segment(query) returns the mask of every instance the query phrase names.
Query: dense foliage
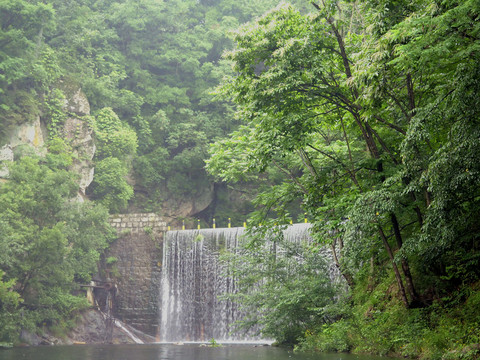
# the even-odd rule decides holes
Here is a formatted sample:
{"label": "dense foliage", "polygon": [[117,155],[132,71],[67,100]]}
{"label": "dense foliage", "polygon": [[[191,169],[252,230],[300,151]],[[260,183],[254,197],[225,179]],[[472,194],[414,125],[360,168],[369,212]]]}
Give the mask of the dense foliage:
{"label": "dense foliage", "polygon": [[[98,171],[95,185],[88,190],[90,195],[111,207],[112,211],[125,210],[127,200],[140,209],[159,211],[167,197],[193,199],[210,188],[213,182],[205,173],[204,164],[209,142],[223,137],[235,128],[231,107],[224,102],[215,102],[209,92],[218,84],[224,73],[231,72],[229,65],[221,59],[222,51],[232,43],[227,34],[229,30],[263,12],[275,4],[274,0],[260,2],[223,0],[219,1],[159,1],[153,0],[131,1],[90,0],[86,1],[61,1],[9,0],[0,2],[0,114],[2,123],[0,137],[3,143],[13,126],[40,115],[49,126],[50,133],[54,134],[64,115],[53,105],[60,104],[65,95],[58,82],[71,83],[83,89],[99,125],[108,107],[123,124],[115,136],[118,146],[124,140],[133,141],[133,134],[127,134],[129,129],[134,131],[138,140],[138,149],[127,154],[107,155],[104,148],[97,156],[97,162],[112,161],[108,156],[115,156],[123,163],[120,175],[133,169],[136,185],[135,195],[125,182],[110,189],[103,181],[112,175]],[[96,127],[98,142],[103,143],[114,139],[105,137],[109,130],[101,125]]]}
{"label": "dense foliage", "polygon": [[[261,308],[262,317],[247,319],[245,325],[262,324],[265,333],[283,342],[300,343],[303,348],[434,357],[478,357],[480,246],[479,242],[480,190],[480,81],[480,9],[478,0],[348,0],[296,1],[294,6],[275,1],[227,0],[121,0],[0,0],[0,146],[5,143],[16,125],[40,117],[49,131],[47,158],[26,157],[12,165],[10,180],[0,185],[0,342],[13,342],[20,329],[60,324],[85,303],[74,295],[76,284],[88,280],[100,253],[111,235],[105,223],[107,212],[125,211],[126,207],[160,212],[168,199],[197,198],[214,188],[213,205],[202,215],[207,220],[227,214],[240,223],[253,208],[239,204],[221,191],[237,183],[248,198],[258,194],[249,224],[263,226],[236,256],[232,270],[241,278],[244,306]],[[59,135],[68,113],[64,106],[70,88],[82,88],[91,104],[92,117],[85,117],[95,134],[95,179],[86,192],[99,206],[70,202],[78,187],[68,170],[73,156]],[[275,226],[304,219],[304,211],[312,224],[315,246],[292,250],[282,259],[272,258],[265,241],[282,242]],[[350,292],[333,296],[319,252],[322,246],[328,246]],[[220,82],[216,98],[209,95]],[[231,39],[226,33],[239,27]],[[221,53],[233,47],[222,60]],[[126,179],[135,179],[135,189]]]}
{"label": "dense foliage", "polygon": [[[351,350],[437,357],[453,349],[446,357],[478,356],[478,317],[469,315],[478,304],[479,265],[480,165],[479,50],[479,1],[374,1],[356,2],[331,0],[312,4],[312,14],[304,15],[290,5],[282,4],[251,24],[241,27],[233,37],[237,47],[225,56],[234,63],[235,74],[224,82],[217,92],[238,104],[237,116],[244,124],[229,137],[214,144],[207,165],[210,171],[227,181],[243,180],[250,173],[262,173],[273,167],[287,175],[286,180],[258,197],[257,225],[276,212],[279,222],[288,223],[290,216],[284,205],[299,197],[314,226],[313,234],[319,246],[328,245],[351,293],[342,311],[334,310],[336,321],[324,322],[320,316],[316,326],[305,325],[297,335],[304,345],[325,350]],[[277,315],[284,316],[279,307]]]}
{"label": "dense foliage", "polygon": [[244,238],[247,242],[230,253],[222,254],[222,260],[227,266],[228,272],[237,279],[236,284],[237,291],[225,297],[242,305],[242,310],[248,315],[236,324],[236,331],[255,330],[262,333],[265,337],[275,339],[279,343],[292,345],[298,343],[298,334],[316,326],[320,322],[329,320],[330,316],[324,309],[328,308],[332,309],[332,301],[341,291],[343,283],[331,280],[333,276],[328,259],[328,250],[319,248],[309,240],[307,227],[302,226],[288,234],[283,226],[276,226],[254,228],[250,235]]}
{"label": "dense foliage", "polygon": [[[86,191],[89,198],[112,212],[126,211],[127,206],[146,211],[161,211],[167,197],[194,199],[213,188],[217,192],[227,187],[214,185],[203,168],[209,142],[224,136],[237,126],[229,103],[215,101],[209,93],[226,73],[231,72],[229,64],[220,58],[223,50],[232,44],[227,32],[276,4],[273,0],[264,2],[223,0],[216,1],[98,0],[76,1],[1,0],[0,8],[0,147],[10,141],[17,126],[39,118],[48,131],[45,147],[51,155],[43,159],[26,157],[12,166],[10,179],[0,186],[2,197],[0,241],[4,250],[0,264],[1,284],[1,341],[14,341],[20,328],[34,329],[43,324],[61,323],[74,309],[85,305],[70,293],[76,288],[71,279],[81,282],[88,280],[99,251],[106,246],[105,209],[91,205],[72,205],[71,200],[77,190],[71,171],[73,149],[61,139],[67,119],[73,117],[87,122],[93,131],[97,150],[94,157],[95,173],[93,181]],[[64,105],[79,88],[86,94],[92,115],[73,113]],[[226,194],[218,194],[206,216],[212,217],[219,207],[230,213]],[[15,161],[32,154],[28,146],[17,146],[15,150]],[[29,315],[18,321],[18,315],[27,311]],[[81,236],[82,226],[89,230]]]}
{"label": "dense foliage", "polygon": [[79,290],[78,285],[90,282],[91,274],[96,272],[100,254],[114,236],[107,222],[108,213],[105,208],[91,204],[73,202],[78,190],[78,186],[72,173],[58,165],[58,154],[53,154],[42,160],[32,157],[26,157],[11,165],[10,181],[0,186],[0,343],[7,343],[17,341],[21,330],[35,331],[44,326],[48,326],[61,332],[68,319],[77,311],[88,306],[84,292]]}

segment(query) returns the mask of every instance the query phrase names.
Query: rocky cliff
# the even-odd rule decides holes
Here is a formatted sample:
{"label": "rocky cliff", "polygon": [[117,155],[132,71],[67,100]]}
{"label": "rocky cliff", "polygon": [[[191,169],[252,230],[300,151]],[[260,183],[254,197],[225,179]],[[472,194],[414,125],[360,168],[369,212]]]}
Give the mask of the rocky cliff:
{"label": "rocky cliff", "polygon": [[[62,83],[58,86],[62,88],[62,92],[66,95],[63,106],[63,111],[68,115],[61,127],[59,133],[71,148],[73,157],[73,163],[70,167],[70,170],[78,174],[78,181],[79,187],[78,200],[83,202],[85,195],[85,190],[92,181],[94,173],[93,158],[96,149],[91,129],[88,124],[87,118],[90,113],[90,108],[89,103],[85,95],[79,87],[68,87]],[[8,164],[24,155],[35,154],[39,156],[43,156],[47,153],[46,143],[48,136],[46,121],[41,114],[37,114],[34,119],[20,124],[9,131],[6,137],[6,143],[0,145],[0,180],[5,181],[9,177]]]}

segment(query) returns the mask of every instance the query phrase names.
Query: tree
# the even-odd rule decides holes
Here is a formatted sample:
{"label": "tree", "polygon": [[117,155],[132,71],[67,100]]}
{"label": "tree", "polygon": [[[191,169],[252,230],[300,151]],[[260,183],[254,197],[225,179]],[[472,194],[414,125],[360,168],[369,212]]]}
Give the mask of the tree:
{"label": "tree", "polygon": [[61,168],[51,167],[47,164],[58,164],[59,162],[49,158],[59,155],[48,155],[45,162],[37,158],[25,157],[10,166],[10,180],[0,186],[0,227],[2,231],[0,235],[1,262],[0,271],[4,275],[2,289],[13,289],[12,294],[2,294],[1,322],[3,331],[1,341],[11,342],[19,333],[15,331],[22,327],[34,330],[43,323],[60,325],[75,311],[88,306],[83,296],[72,295],[72,290],[78,290],[77,282],[89,281],[92,273],[96,272],[96,264],[102,251],[113,236],[113,231],[107,222],[108,214],[104,208],[90,204],[82,204],[73,202],[78,186],[75,182],[72,174]]}
{"label": "tree", "polygon": [[25,118],[32,118],[40,111],[35,99],[35,95],[29,88],[39,84],[44,85],[46,80],[44,76],[47,70],[46,65],[43,61],[42,50],[42,40],[43,32],[52,29],[54,12],[51,5],[35,1],[10,0],[1,2],[0,7],[0,111],[3,125],[0,134],[3,138],[11,127]]}
{"label": "tree", "polygon": [[335,295],[339,296],[340,290],[330,277],[334,274],[330,273],[328,261],[329,256],[328,251],[321,251],[306,238],[292,240],[285,238],[282,227],[264,227],[264,231],[258,228],[251,230],[240,242],[237,248],[230,253],[222,255],[222,260],[227,266],[228,274],[236,279],[235,292],[227,295],[228,299],[239,303],[245,315],[237,325],[236,331],[255,329],[265,337],[271,337],[283,344],[294,344],[304,335],[305,329],[311,329],[334,320],[329,314],[329,307],[333,304]]}
{"label": "tree", "polygon": [[117,114],[110,108],[104,108],[97,113],[92,124],[94,131],[97,146],[96,159],[103,159],[109,157],[114,157],[118,159],[124,160],[135,155],[138,144],[137,143],[137,136],[134,130],[120,120]]}
{"label": "tree", "polygon": [[[339,251],[338,264],[348,282],[354,286],[352,272],[371,258],[382,264],[388,259],[401,300],[406,307],[426,306],[431,299],[420,298],[417,286],[429,284],[420,270],[426,265],[423,260],[428,255],[433,269],[438,263],[432,259],[445,250],[455,253],[474,278],[477,274],[472,267],[478,262],[477,254],[460,259],[465,253],[476,248],[477,236],[452,219],[466,218],[469,228],[476,229],[468,214],[478,213],[474,178],[468,173],[477,166],[468,159],[476,159],[477,130],[473,130],[477,109],[468,96],[477,92],[474,71],[477,55],[476,26],[469,20],[478,15],[478,6],[472,3],[449,3],[440,8],[425,3],[397,4],[402,11],[381,12],[391,8],[384,2],[367,2],[359,8],[356,3],[332,2],[321,6],[313,4],[317,12],[306,16],[287,5],[280,6],[256,21],[254,26],[244,26],[235,35],[236,49],[226,55],[234,64],[235,74],[217,90],[238,105],[238,115],[246,124],[229,139],[216,144],[207,163],[210,172],[226,180],[241,179],[240,168],[261,173],[273,165],[284,173],[290,186],[302,197],[304,206],[314,223],[315,235],[320,242],[327,242]],[[292,192],[275,189],[258,198],[267,210],[279,206],[283,196],[290,202]],[[385,16],[384,27],[376,27],[378,16]],[[357,24],[370,22],[365,32]],[[439,35],[427,35],[433,28]],[[452,216],[452,211],[463,217]],[[454,169],[465,168],[461,173]]]}
{"label": "tree", "polygon": [[108,208],[113,212],[118,212],[125,209],[127,207],[128,201],[133,195],[133,189],[126,181],[128,170],[121,160],[114,157],[108,157],[101,160],[96,163],[96,170],[97,174],[91,187],[93,198],[97,200]]}
{"label": "tree", "polygon": [[131,159],[135,155],[137,147],[137,137],[135,131],[126,124],[122,122],[114,111],[110,108],[105,108],[98,112],[92,124],[97,142],[98,146],[95,156],[96,164],[94,178],[88,193],[93,195],[93,199],[97,200],[112,211],[120,211],[126,208],[129,200],[133,195],[133,187],[127,183],[127,176],[129,171]]}
{"label": "tree", "polygon": [[[246,169],[264,171],[270,163],[284,172],[288,180],[303,197],[306,208],[311,211],[309,218],[327,220],[332,228],[342,229],[350,207],[355,200],[355,196],[363,191],[362,182],[372,180],[368,172],[379,172],[379,150],[366,129],[367,125],[356,104],[357,93],[346,84],[351,75],[350,65],[345,59],[345,44],[330,18],[322,20],[324,14],[304,16],[290,6],[282,6],[264,15],[255,26],[242,28],[236,35],[237,49],[227,55],[234,63],[238,75],[223,85],[220,91],[232,97],[240,106],[238,117],[249,120],[250,135],[241,137],[235,132],[236,143],[234,147],[239,148],[238,143],[246,143],[247,155],[240,155]],[[209,162],[211,173],[234,174],[229,170],[214,168],[218,156],[216,151]],[[331,238],[326,230],[318,233],[320,239]],[[367,155],[363,149],[365,145],[370,149]],[[235,159],[234,150],[227,153]],[[374,180],[381,178],[375,174]],[[364,144],[357,140],[363,138]],[[344,271],[346,278],[351,277]],[[282,200],[276,197],[277,202]]]}
{"label": "tree", "polygon": [[[424,220],[418,236],[412,236],[408,247],[423,259],[422,264],[433,273],[448,273],[452,266],[463,270],[463,277],[474,278],[478,275],[474,264],[478,264],[478,255],[475,250],[478,242],[476,222],[471,220],[478,212],[478,177],[470,175],[471,171],[476,175],[478,154],[478,107],[471,97],[479,91],[476,79],[478,68],[478,23],[470,21],[480,15],[480,6],[474,1],[459,2],[451,1],[436,7],[433,2],[427,2],[429,6],[421,7],[408,18],[394,27],[382,37],[382,47],[395,49],[390,56],[383,59],[394,74],[403,74],[407,82],[404,105],[409,110],[407,134],[401,148],[405,170],[404,177],[410,181],[408,190],[415,193],[416,198],[423,198]],[[453,277],[454,282],[461,281],[458,274]]]}
{"label": "tree", "polygon": [[5,282],[3,280],[4,272],[0,270],[0,323],[2,327],[0,331],[0,345],[2,347],[11,345],[14,339],[14,335],[16,328],[16,320],[14,315],[21,300],[19,294],[13,290],[15,283],[15,279]]}

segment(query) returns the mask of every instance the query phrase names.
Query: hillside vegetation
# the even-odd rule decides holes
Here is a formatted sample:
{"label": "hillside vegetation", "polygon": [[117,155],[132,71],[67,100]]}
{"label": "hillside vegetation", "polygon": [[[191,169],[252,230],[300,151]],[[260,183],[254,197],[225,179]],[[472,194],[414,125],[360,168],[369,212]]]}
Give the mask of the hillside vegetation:
{"label": "hillside vegetation", "polygon": [[[265,332],[284,342],[299,343],[299,348],[329,351],[349,351],[433,358],[475,358],[479,356],[480,195],[480,109],[478,99],[480,92],[480,3],[476,1],[323,1],[312,4],[312,13],[305,15],[289,4],[281,4],[255,21],[240,28],[234,35],[235,49],[225,54],[234,65],[234,75],[224,80],[216,92],[237,104],[237,116],[243,123],[231,136],[213,145],[207,166],[211,173],[230,183],[260,173],[277,172],[285,175],[284,180],[257,196],[256,224],[269,225],[262,238],[267,238],[275,224],[287,224],[292,217],[287,205],[299,199],[313,225],[313,234],[318,246],[331,246],[337,266],[348,289],[341,300],[322,289],[324,280],[321,264],[312,265],[307,255],[302,269],[295,270],[296,276],[285,277],[286,265],[269,258],[259,266],[257,256],[263,240],[254,237],[245,248],[243,259],[269,279],[266,285],[239,264],[241,273],[249,279],[243,285],[254,292],[251,296],[239,296],[244,305],[263,309],[265,316],[250,321],[265,324]],[[262,298],[253,288],[261,283]]]}
{"label": "hillside vegetation", "polygon": [[[24,148],[16,151],[8,179],[0,183],[0,344],[17,343],[21,330],[38,331],[46,327],[62,333],[75,313],[87,306],[78,285],[90,281],[100,255],[114,237],[106,221],[109,213],[131,211],[165,212],[166,206],[188,199],[209,199],[195,215],[210,224],[214,216],[220,224],[230,217],[239,224],[248,216],[249,227],[260,229],[242,251],[235,271],[241,278],[242,296],[236,299],[247,307],[261,308],[262,318],[246,318],[245,327],[260,322],[266,335],[306,350],[348,351],[444,359],[478,358],[480,353],[480,76],[480,3],[476,0],[348,0],[296,1],[292,5],[276,1],[226,0],[83,0],[0,0],[0,145],[8,144],[15,128],[38,118],[47,131],[46,156],[39,156]],[[91,113],[81,116],[93,132],[96,146],[94,180],[86,190],[86,203],[73,202],[78,190],[78,177],[70,170],[77,154],[62,134],[62,127],[71,114],[65,104],[71,89],[81,89],[90,103]],[[299,263],[293,252],[283,263],[264,252],[266,239],[280,241],[277,226],[303,220],[305,216],[310,220],[315,241]],[[344,282],[337,288],[327,282],[324,265],[317,255],[321,247],[330,247]]]}
{"label": "hillside vegetation", "polygon": [[[235,127],[230,104],[214,101],[209,93],[230,68],[221,58],[222,50],[231,44],[226,32],[269,8],[274,3],[262,2],[261,6],[250,1],[160,1],[152,0],[130,1],[69,1],[1,0],[0,5],[0,148],[7,152],[20,126],[37,121],[37,144],[45,144],[45,149],[33,149],[26,145],[12,147],[14,161],[2,161],[0,165],[3,175],[8,165],[10,174],[0,185],[0,344],[18,343],[21,330],[40,332],[47,327],[60,334],[72,324],[69,319],[88,305],[79,284],[88,284],[102,252],[114,237],[107,221],[108,213],[125,212],[129,206],[137,211],[161,211],[167,200],[179,198],[195,199],[214,185],[203,168],[209,142],[224,136]],[[64,136],[65,123],[73,117],[76,124],[85,123],[92,130],[96,146],[94,159],[95,176],[85,192],[90,202],[76,203],[79,178],[71,169],[74,162],[82,162],[74,143]],[[80,89],[88,101],[82,114],[69,108],[69,98]],[[72,129],[73,137],[84,124]]]}

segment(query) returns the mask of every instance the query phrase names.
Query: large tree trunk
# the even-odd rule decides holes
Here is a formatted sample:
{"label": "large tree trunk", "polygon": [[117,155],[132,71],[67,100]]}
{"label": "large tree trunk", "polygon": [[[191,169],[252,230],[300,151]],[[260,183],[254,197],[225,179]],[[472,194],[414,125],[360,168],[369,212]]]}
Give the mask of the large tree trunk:
{"label": "large tree trunk", "polygon": [[402,301],[407,309],[409,306],[409,304],[404,285],[399,271],[394,259],[394,255],[382,228],[379,225],[378,228],[383,244],[387,251],[389,257],[392,263],[393,268],[399,289],[400,294]]}
{"label": "large tree trunk", "polygon": [[[412,305],[418,303],[418,295],[416,291],[414,286],[412,277],[407,259],[402,256],[401,259],[402,270],[404,275],[408,293],[409,293]],[[393,227],[395,237],[399,250],[403,245],[403,243],[401,235],[398,221],[394,213],[390,214]]]}
{"label": "large tree trunk", "polygon": [[354,287],[354,282],[353,278],[350,273],[347,272],[339,261],[337,253],[337,239],[334,239],[331,245],[334,261],[337,268],[346,281],[349,287],[352,288]]}

